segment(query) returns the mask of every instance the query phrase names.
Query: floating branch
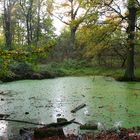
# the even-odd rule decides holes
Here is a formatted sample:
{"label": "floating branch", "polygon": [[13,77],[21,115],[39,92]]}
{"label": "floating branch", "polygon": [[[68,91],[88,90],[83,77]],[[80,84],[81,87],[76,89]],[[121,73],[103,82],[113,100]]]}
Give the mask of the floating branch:
{"label": "floating branch", "polygon": [[[14,122],[23,123],[37,125],[41,125],[47,127],[63,127],[72,123],[75,123],[75,119],[73,119],[69,121],[60,122],[47,124],[36,123],[27,121],[20,120],[6,119],[0,119],[0,120]],[[76,123],[77,123],[77,122],[76,121]]]}
{"label": "floating branch", "polygon": [[86,105],[87,104],[82,104],[78,106],[74,109],[70,111],[72,112],[70,113],[75,113],[79,110],[85,107]]}

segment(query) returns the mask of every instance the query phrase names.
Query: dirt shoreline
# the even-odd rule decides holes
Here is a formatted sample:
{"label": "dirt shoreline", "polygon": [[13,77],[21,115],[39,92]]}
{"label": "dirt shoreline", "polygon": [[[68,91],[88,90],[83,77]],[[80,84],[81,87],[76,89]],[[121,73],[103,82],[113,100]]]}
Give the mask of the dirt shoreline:
{"label": "dirt shoreline", "polygon": [[[12,76],[10,76],[0,77],[0,81],[3,82],[9,82],[21,80],[35,80],[50,79],[57,78],[57,77],[72,76],[67,74],[62,73],[58,73],[57,71],[57,73],[44,71],[45,72],[32,72],[21,74],[16,74]],[[123,82],[140,82],[140,77],[138,77],[134,79],[130,80],[132,79],[127,79],[123,77],[115,77],[110,75],[106,75],[106,77],[111,77],[115,79],[116,81]],[[97,76],[95,75],[87,75],[90,76]],[[79,75],[82,76],[87,76],[85,75]],[[74,76],[76,76],[75,74]],[[78,74],[77,76],[79,76]],[[105,76],[104,74],[103,76]]]}

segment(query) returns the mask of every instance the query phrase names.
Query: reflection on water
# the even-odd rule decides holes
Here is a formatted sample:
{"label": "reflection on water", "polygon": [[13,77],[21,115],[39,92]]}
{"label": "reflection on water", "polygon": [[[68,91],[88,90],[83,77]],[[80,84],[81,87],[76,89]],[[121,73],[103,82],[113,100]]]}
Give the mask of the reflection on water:
{"label": "reflection on water", "polygon": [[7,134],[8,130],[7,132],[8,126],[8,122],[4,121],[0,121],[0,140],[7,140],[7,136],[8,138]]}
{"label": "reflection on water", "polygon": [[119,128],[123,126],[122,123],[122,121],[118,121],[114,123],[114,127],[117,128]]}
{"label": "reflection on water", "polygon": [[[92,122],[100,124],[99,126],[104,128],[104,126],[110,127],[114,126],[116,127],[120,125],[127,127],[137,126],[140,122],[139,115],[140,117],[140,93],[137,89],[140,87],[140,83],[132,83],[118,82],[111,78],[98,76],[96,77],[88,77],[69,77],[59,78],[48,80],[26,80],[13,82],[9,83],[5,83],[0,85],[0,91],[10,91],[9,94],[0,95],[0,112],[3,114],[9,114],[11,119],[15,119],[36,122],[42,122],[46,124],[53,122],[56,122],[57,117],[62,117],[70,120],[75,118],[77,122],[84,123]],[[7,131],[13,133],[18,133],[19,129],[23,127],[36,127],[32,125],[26,125],[22,123],[9,123],[9,124],[1,122],[0,128],[4,129],[0,132],[0,136],[4,135],[6,136]],[[75,113],[71,113],[72,108],[73,109],[84,102],[87,106]],[[75,127],[78,125],[70,125],[65,131]]]}

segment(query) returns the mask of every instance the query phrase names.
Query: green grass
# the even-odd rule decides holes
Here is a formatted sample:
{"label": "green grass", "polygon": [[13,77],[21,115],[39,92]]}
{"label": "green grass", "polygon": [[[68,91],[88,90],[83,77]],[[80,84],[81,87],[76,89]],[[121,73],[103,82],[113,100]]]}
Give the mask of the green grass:
{"label": "green grass", "polygon": [[119,77],[123,76],[124,72],[124,70],[119,68],[118,69],[114,68],[100,67],[87,66],[83,65],[84,66],[80,65],[79,66],[77,65],[73,66],[71,65],[67,65],[63,63],[51,63],[47,65],[39,65],[39,71],[47,71],[51,73],[58,73],[58,75],[71,76],[78,76],[95,75],[99,75],[108,76],[115,77]]}
{"label": "green grass", "polygon": [[[120,68],[102,67],[96,66],[92,66],[83,61],[73,60],[65,60],[62,62],[51,62],[47,64],[40,64],[33,66],[32,67],[32,71],[36,73],[46,72],[55,77],[70,76],[92,76],[96,75],[107,76],[113,77],[117,79],[123,77],[124,73],[124,69]],[[0,75],[1,80],[4,77],[12,77],[16,76],[12,74],[15,74],[11,71],[5,71],[9,73],[2,73],[2,71],[1,70]],[[140,79],[140,67],[135,70],[135,74],[136,78]],[[28,68],[27,71],[28,73]],[[24,68],[25,69],[25,65]],[[23,71],[25,72],[25,70]]]}
{"label": "green grass", "polygon": [[135,75],[139,77],[140,77],[140,68],[137,68],[135,71]]}
{"label": "green grass", "polygon": [[[94,66],[88,65],[86,61],[82,61],[69,59],[70,60],[65,60],[62,62],[56,63],[58,62],[53,62],[49,63],[46,65],[39,65],[39,70],[47,71],[51,73],[55,73],[59,75],[68,76],[82,76],[91,75],[95,75],[110,76],[116,78],[123,77],[125,70],[126,69],[118,68],[104,67]],[[136,77],[140,77],[140,67],[136,69],[135,70],[135,75]]]}

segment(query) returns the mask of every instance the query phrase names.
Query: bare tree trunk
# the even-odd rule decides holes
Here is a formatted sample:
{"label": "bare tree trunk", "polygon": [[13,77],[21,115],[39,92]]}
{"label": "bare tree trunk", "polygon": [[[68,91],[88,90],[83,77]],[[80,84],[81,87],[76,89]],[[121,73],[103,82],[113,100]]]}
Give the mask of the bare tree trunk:
{"label": "bare tree trunk", "polygon": [[126,59],[127,58],[123,58],[121,66],[122,69],[125,65]]}
{"label": "bare tree trunk", "polygon": [[37,15],[37,24],[36,37],[36,46],[38,46],[38,43],[40,39],[40,17],[41,3],[43,1],[38,0],[38,4],[37,2],[38,6]]}
{"label": "bare tree trunk", "polygon": [[75,44],[76,30],[78,29],[74,28],[71,28],[70,31],[71,31],[70,42],[69,46],[68,51],[69,56],[72,57],[72,56],[74,52],[73,53]]}
{"label": "bare tree trunk", "polygon": [[32,30],[32,12],[33,4],[33,0],[30,0],[30,6],[28,10],[29,23],[30,37],[31,43],[33,39]]}
{"label": "bare tree trunk", "polygon": [[70,25],[70,30],[71,34],[70,39],[70,44],[68,50],[70,57],[73,57],[74,55],[74,51],[75,47],[74,49],[75,46],[76,32],[80,23],[78,23],[74,25],[73,26],[73,21],[77,20],[76,19],[76,17],[79,7],[78,5],[77,10],[74,11],[74,4],[73,0],[71,0],[70,2],[69,0],[71,7],[71,12],[70,10],[71,17],[71,21],[72,25]]}
{"label": "bare tree trunk", "polygon": [[125,72],[124,79],[131,81],[133,81],[135,79],[134,70],[134,56],[135,40],[135,32],[136,16],[136,10],[137,12],[134,0],[133,1],[131,0],[132,1],[128,3],[128,9],[129,13],[128,18],[128,24],[127,35],[128,33],[127,43],[128,47],[127,45],[127,59],[126,68]]}
{"label": "bare tree trunk", "polygon": [[7,2],[7,4],[4,0],[4,17],[3,21],[4,23],[3,24],[4,28],[5,38],[6,48],[9,50],[13,49],[12,48],[12,36],[11,21],[11,6],[10,2]]}
{"label": "bare tree trunk", "polygon": [[33,16],[32,18],[33,10],[32,12],[33,6],[33,0],[29,0],[29,6],[26,6],[26,2],[21,0],[20,1],[20,5],[24,13],[24,14],[26,21],[26,25],[27,37],[26,35],[27,40],[27,44],[30,45],[31,45],[33,39],[32,35],[33,37],[32,33],[32,29],[33,31],[32,26],[32,20]]}
{"label": "bare tree trunk", "polygon": [[27,42],[29,46],[31,44],[30,35],[30,30],[29,26],[28,15],[26,17],[26,23],[27,35]]}

